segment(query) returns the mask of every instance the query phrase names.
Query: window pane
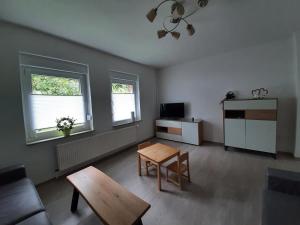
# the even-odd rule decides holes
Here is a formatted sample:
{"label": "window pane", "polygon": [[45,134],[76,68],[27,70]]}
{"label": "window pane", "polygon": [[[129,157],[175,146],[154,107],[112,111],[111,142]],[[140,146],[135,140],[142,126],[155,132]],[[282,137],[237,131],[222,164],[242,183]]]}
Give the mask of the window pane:
{"label": "window pane", "polygon": [[54,128],[56,125],[56,119],[63,117],[71,117],[76,120],[76,124],[85,122],[84,100],[81,93],[80,80],[71,78],[42,75],[33,74],[31,75],[32,87],[32,95],[30,96],[32,115],[32,126],[34,130],[38,130],[48,128]]}
{"label": "window pane", "polygon": [[74,96],[81,95],[81,93],[80,80],[78,79],[67,78],[43,75],[32,74],[31,76],[32,80],[32,94],[62,96]]}
{"label": "window pane", "polygon": [[30,144],[50,139],[62,137],[62,133],[56,130],[56,119],[63,117],[70,117],[74,118],[76,124],[72,130],[72,134],[93,130],[93,119],[90,98],[89,77],[89,69],[88,65],[75,63],[72,62],[44,56],[41,57],[34,54],[20,53],[20,68],[24,122],[26,134],[26,143]]}
{"label": "window pane", "polygon": [[133,94],[112,94],[113,120],[114,122],[119,121],[130,119],[131,119],[131,112],[135,112],[135,95]]}
{"label": "window pane", "polygon": [[133,94],[133,85],[126,84],[116,83],[112,83],[112,93],[115,94]]}
{"label": "window pane", "polygon": [[33,122],[32,126],[34,130],[55,127],[56,125],[56,119],[63,117],[71,117],[76,119],[76,124],[85,122],[85,118],[84,101],[82,96],[55,96],[35,95],[31,95],[32,117],[32,122]]}

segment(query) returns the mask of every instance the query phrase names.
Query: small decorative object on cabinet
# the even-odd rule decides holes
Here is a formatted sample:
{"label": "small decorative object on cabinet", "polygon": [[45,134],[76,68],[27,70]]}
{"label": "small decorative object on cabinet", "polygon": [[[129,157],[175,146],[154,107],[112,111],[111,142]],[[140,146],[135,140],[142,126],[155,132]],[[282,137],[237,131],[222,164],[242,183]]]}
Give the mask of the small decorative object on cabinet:
{"label": "small decorative object on cabinet", "polygon": [[219,103],[221,104],[226,100],[231,100],[236,98],[235,93],[232,91],[230,91],[226,93],[225,98]]}
{"label": "small decorative object on cabinet", "polygon": [[260,96],[260,89],[253,89],[255,90],[251,90],[253,91],[251,92],[254,99],[258,99]]}
{"label": "small decorative object on cabinet", "polygon": [[233,91],[230,91],[226,93],[226,100],[230,100],[235,99],[235,95]]}
{"label": "small decorative object on cabinet", "polygon": [[277,117],[278,99],[259,99],[255,100],[251,100],[226,100],[223,105],[224,125],[224,143],[225,150],[229,147],[233,147],[250,150],[259,151],[271,154],[276,157],[276,144],[277,122]]}
{"label": "small decorative object on cabinet", "polygon": [[65,138],[66,137],[70,136],[71,131],[73,128],[73,126],[76,120],[72,118],[68,117],[63,117],[61,118],[56,120],[57,124],[57,129],[58,131],[62,131]]}
{"label": "small decorative object on cabinet", "polygon": [[203,121],[194,119],[194,121],[185,119],[180,120],[176,120],[158,119],[160,120],[156,120],[156,137],[175,141],[182,142],[195,145],[199,145],[202,143],[203,131]]}
{"label": "small decorative object on cabinet", "polygon": [[265,98],[268,94],[269,93],[267,89],[263,88],[261,88],[260,91],[260,97],[261,99]]}
{"label": "small decorative object on cabinet", "polygon": [[267,89],[263,88],[259,88],[261,89],[255,89],[251,91],[253,92],[251,92],[254,99],[261,99],[265,98],[268,94],[269,93]]}

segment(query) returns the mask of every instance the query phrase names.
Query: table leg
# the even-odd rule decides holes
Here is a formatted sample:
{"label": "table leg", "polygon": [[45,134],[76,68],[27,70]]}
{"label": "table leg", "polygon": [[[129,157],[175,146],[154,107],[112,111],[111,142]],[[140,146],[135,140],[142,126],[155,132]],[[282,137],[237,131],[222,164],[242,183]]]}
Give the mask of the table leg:
{"label": "table leg", "polygon": [[138,219],[136,223],[133,225],[143,225],[142,220],[140,219]]}
{"label": "table leg", "polygon": [[138,155],[138,175],[141,176],[141,158],[139,152]]}
{"label": "table leg", "polygon": [[180,166],[181,168],[180,157],[180,152],[178,155],[177,165],[178,171],[177,170],[178,174],[178,178],[179,188],[182,189],[181,178],[181,170]]}
{"label": "table leg", "polygon": [[75,212],[77,209],[78,204],[79,194],[78,190],[75,188],[74,187],[72,200],[71,207],[71,212]]}
{"label": "table leg", "polygon": [[158,186],[158,190],[161,191],[161,175],[160,166],[158,163],[157,168],[157,178]]}

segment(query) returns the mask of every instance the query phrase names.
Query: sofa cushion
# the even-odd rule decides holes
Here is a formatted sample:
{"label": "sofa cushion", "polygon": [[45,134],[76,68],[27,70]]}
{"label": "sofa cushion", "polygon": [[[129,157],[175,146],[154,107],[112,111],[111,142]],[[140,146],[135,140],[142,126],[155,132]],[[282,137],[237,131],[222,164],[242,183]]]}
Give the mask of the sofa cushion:
{"label": "sofa cushion", "polygon": [[272,168],[268,168],[267,177],[267,189],[292,195],[296,195],[300,196],[300,173],[296,172],[281,170]]}
{"label": "sofa cushion", "polygon": [[14,182],[0,186],[0,224],[3,225],[15,224],[39,212],[44,211],[44,207],[33,184],[30,179],[24,178]]}
{"label": "sofa cushion", "polygon": [[265,190],[264,193],[263,214],[262,225],[298,225],[300,220],[300,197],[286,194],[278,192],[267,190]]}
{"label": "sofa cushion", "polygon": [[15,224],[18,225],[51,225],[51,224],[48,218],[47,213],[43,211],[44,212],[41,212],[30,217],[24,220],[19,223]]}
{"label": "sofa cushion", "polygon": [[0,185],[2,185],[22,179],[26,177],[26,171],[24,165],[15,165],[11,166],[3,168],[0,169]]}

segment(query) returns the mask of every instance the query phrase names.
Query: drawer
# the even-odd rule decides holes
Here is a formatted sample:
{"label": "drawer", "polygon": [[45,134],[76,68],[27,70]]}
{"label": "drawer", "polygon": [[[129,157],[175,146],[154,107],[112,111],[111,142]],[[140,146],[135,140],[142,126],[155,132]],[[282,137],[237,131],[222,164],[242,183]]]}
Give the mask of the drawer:
{"label": "drawer", "polygon": [[156,132],[156,137],[169,140],[177,141],[181,142],[182,140],[182,136],[180,135],[171,134],[160,132]]}
{"label": "drawer", "polygon": [[245,119],[254,120],[261,120],[276,121],[277,119],[277,110],[246,110],[245,113]]}
{"label": "drawer", "polygon": [[253,110],[276,110],[277,108],[277,100],[273,99],[268,99],[270,100],[238,100],[228,101],[224,101],[224,109],[227,110],[248,110],[246,109]]}
{"label": "drawer", "polygon": [[163,120],[156,120],[156,126],[167,127],[177,128],[181,128],[181,121],[164,120]]}

